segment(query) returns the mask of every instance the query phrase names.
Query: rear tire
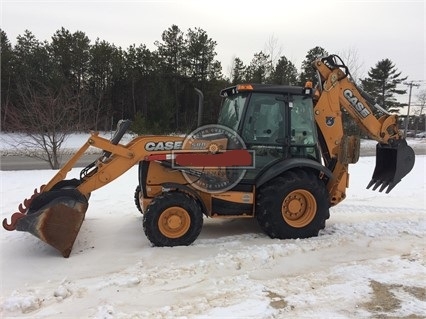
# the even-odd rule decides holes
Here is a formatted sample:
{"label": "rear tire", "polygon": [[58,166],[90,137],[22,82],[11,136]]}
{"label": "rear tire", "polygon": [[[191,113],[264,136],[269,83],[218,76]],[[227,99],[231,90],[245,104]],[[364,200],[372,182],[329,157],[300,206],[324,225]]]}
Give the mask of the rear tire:
{"label": "rear tire", "polygon": [[135,190],[134,195],[134,201],[135,205],[140,213],[143,214],[143,212],[140,204],[139,197],[141,190],[141,189],[140,185],[138,185]]}
{"label": "rear tire", "polygon": [[325,227],[325,222],[329,217],[329,206],[328,193],[324,183],[313,172],[300,169],[288,171],[270,181],[260,188],[257,196],[256,211],[256,216],[260,226],[271,238],[287,239],[292,238],[305,238],[317,236],[319,231]]}
{"label": "rear tire", "polygon": [[147,237],[154,246],[186,246],[192,244],[198,236],[201,230],[203,223],[203,214],[200,205],[194,198],[183,192],[167,192],[156,197],[149,205],[143,217],[143,228]]}

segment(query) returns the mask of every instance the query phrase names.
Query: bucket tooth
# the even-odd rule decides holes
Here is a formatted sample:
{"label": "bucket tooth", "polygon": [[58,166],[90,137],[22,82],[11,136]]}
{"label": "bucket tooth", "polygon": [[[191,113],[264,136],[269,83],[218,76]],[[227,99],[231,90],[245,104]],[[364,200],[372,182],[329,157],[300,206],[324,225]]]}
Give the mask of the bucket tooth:
{"label": "bucket tooth", "polygon": [[381,182],[383,181],[379,180],[377,181],[376,181],[375,185],[374,185],[372,190],[374,191],[383,183]]}
{"label": "bucket tooth", "polygon": [[371,179],[369,183],[366,188],[369,189],[372,185],[373,187],[373,183],[374,185],[377,181],[375,179]]}
{"label": "bucket tooth", "polygon": [[380,192],[381,192],[387,187],[390,185],[390,182],[383,182],[383,183],[380,188],[379,191]]}

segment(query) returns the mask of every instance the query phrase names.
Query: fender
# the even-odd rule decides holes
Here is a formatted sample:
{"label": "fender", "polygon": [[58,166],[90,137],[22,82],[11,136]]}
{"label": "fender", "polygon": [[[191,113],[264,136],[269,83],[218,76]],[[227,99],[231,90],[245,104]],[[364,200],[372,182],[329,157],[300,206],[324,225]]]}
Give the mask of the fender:
{"label": "fender", "polygon": [[185,185],[179,184],[177,183],[168,182],[160,184],[162,187],[168,189],[176,189],[187,193],[191,196],[195,198],[200,204],[202,209],[203,214],[207,216],[207,208],[204,202],[199,194],[193,189]]}
{"label": "fender", "polygon": [[306,167],[311,168],[325,175],[330,179],[334,178],[333,177],[333,173],[326,167],[316,161],[310,159],[304,158],[290,158],[292,159],[279,160],[275,162],[271,163],[271,165],[262,170],[256,178],[255,184],[256,188],[257,188],[286,171],[287,171],[293,168],[304,168]]}

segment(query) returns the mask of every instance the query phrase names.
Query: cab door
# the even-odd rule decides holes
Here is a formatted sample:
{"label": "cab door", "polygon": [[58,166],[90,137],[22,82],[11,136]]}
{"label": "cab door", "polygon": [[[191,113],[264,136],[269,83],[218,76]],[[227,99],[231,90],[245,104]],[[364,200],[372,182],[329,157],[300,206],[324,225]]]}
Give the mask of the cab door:
{"label": "cab door", "polygon": [[256,92],[251,94],[242,124],[240,128],[241,135],[248,149],[255,151],[255,169],[248,170],[246,178],[254,178],[261,169],[273,161],[279,159],[285,158],[288,152],[289,142],[290,128],[287,124],[289,116],[289,111],[287,99],[283,94],[269,93],[258,93]]}

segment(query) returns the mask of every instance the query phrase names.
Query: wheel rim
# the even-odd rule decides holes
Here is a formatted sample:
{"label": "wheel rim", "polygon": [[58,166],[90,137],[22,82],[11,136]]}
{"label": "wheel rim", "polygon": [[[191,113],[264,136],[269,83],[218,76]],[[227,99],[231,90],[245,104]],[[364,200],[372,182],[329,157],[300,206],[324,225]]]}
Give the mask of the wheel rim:
{"label": "wheel rim", "polygon": [[289,225],[293,227],[300,228],[305,226],[309,224],[314,218],[316,214],[317,206],[315,198],[309,191],[301,189],[297,189],[288,194],[283,201],[282,206],[282,215],[284,219]]}
{"label": "wheel rim", "polygon": [[174,206],[166,209],[162,212],[158,221],[158,226],[161,233],[165,236],[169,238],[178,238],[186,234],[190,227],[191,221],[190,216],[186,210],[181,207]]}

